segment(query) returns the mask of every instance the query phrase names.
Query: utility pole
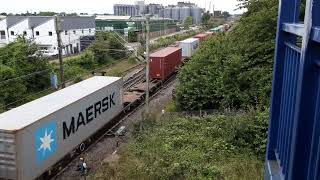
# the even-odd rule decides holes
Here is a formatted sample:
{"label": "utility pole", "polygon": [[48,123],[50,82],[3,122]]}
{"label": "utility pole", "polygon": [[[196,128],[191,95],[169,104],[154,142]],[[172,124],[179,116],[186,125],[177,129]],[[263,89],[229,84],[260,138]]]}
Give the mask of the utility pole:
{"label": "utility pole", "polygon": [[61,33],[61,20],[59,16],[55,16],[56,32],[57,36],[58,50],[58,54],[60,70],[60,75],[61,87],[62,89],[65,88],[65,84],[64,71],[63,63],[62,50]]}
{"label": "utility pole", "polygon": [[150,16],[148,15],[146,15],[146,113],[149,114],[149,85],[150,81],[149,76],[149,67],[150,69],[149,65],[150,61],[149,63],[150,56],[149,58],[149,47],[150,41],[149,43],[150,26]]}

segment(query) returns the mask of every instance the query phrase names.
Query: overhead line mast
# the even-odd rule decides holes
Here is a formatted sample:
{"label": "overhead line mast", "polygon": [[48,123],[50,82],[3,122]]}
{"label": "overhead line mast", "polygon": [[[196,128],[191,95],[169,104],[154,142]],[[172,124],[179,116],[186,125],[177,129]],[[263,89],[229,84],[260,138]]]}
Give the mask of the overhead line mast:
{"label": "overhead line mast", "polygon": [[61,20],[59,16],[55,16],[56,31],[57,37],[58,51],[59,65],[60,73],[61,87],[62,89],[65,88],[65,83],[64,70],[63,63],[62,50],[63,46],[62,48],[61,33]]}

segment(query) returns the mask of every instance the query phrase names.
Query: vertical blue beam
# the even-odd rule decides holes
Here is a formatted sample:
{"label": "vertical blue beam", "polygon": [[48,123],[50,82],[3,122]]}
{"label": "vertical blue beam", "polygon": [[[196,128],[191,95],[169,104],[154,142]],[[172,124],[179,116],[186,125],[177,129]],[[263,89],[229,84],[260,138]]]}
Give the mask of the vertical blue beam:
{"label": "vertical blue beam", "polygon": [[284,41],[293,41],[296,39],[292,38],[290,39],[291,36],[286,33],[282,31],[282,24],[285,22],[292,22],[290,23],[298,22],[299,13],[300,9],[300,0],[279,0],[279,12],[277,29],[276,46],[273,74],[272,96],[270,112],[270,119],[268,135],[268,142],[266,156],[267,160],[276,160],[274,149],[275,150],[277,143],[279,123],[280,108],[282,99],[281,95],[282,91],[283,69],[284,64],[283,63],[284,55],[283,50],[284,52]]}
{"label": "vertical blue beam", "polygon": [[[288,164],[291,152],[290,150],[291,144],[292,131],[292,127],[294,115],[294,103],[296,98],[297,86],[297,81],[299,70],[300,57],[300,53],[296,50],[294,50],[294,58],[293,56],[294,67],[293,72],[294,70],[293,80],[293,84],[292,89],[293,93],[290,96],[292,100],[292,102],[290,105],[290,116],[288,117],[290,121],[289,122],[288,127],[287,127],[289,131],[288,132],[287,143],[286,147],[288,148],[287,154],[285,156],[287,166]],[[285,174],[286,176],[288,172],[286,170]]]}
{"label": "vertical blue beam", "polygon": [[292,140],[291,149],[292,152],[290,157],[288,179],[295,180],[306,179],[308,173],[308,169],[311,146],[312,132],[314,123],[315,113],[315,109],[316,103],[314,99],[317,94],[317,85],[316,78],[317,74],[316,70],[314,66],[314,54],[316,54],[315,47],[316,47],[315,43],[310,40],[311,31],[312,27],[319,17],[314,17],[314,12],[319,11],[319,6],[314,6],[318,0],[307,0],[306,6],[305,19],[304,17],[305,29],[303,35],[303,41],[301,51],[300,62],[300,70],[298,79],[297,94],[294,119]]}
{"label": "vertical blue beam", "polygon": [[[318,70],[318,81],[317,79],[318,85],[317,83],[318,89],[318,93],[316,110],[316,114],[314,119],[313,132],[312,137],[311,150],[309,159],[308,172],[308,179],[312,178],[317,179],[319,179],[320,171],[320,108],[320,86],[319,88],[320,82],[320,77],[319,79],[320,70],[319,68]],[[320,24],[320,0],[316,0],[318,1],[313,1],[313,9],[312,13],[313,21],[313,26],[319,26]],[[318,53],[314,55],[314,58],[319,67],[320,59],[320,54]],[[320,44],[318,44],[318,50],[316,49],[317,47],[315,47],[314,51],[316,52],[320,52]]]}
{"label": "vertical blue beam", "polygon": [[289,86],[287,93],[288,102],[286,104],[286,110],[285,127],[285,140],[283,145],[285,150],[283,156],[283,160],[284,162],[282,168],[283,166],[283,171],[282,171],[284,175],[287,173],[287,169],[288,161],[287,155],[289,152],[288,146],[288,142],[291,140],[287,137],[289,137],[289,132],[292,130],[289,128],[289,124],[291,120],[290,118],[291,114],[291,105],[293,102],[292,98],[294,92],[292,92],[293,90],[294,77],[294,73],[295,67],[294,69],[295,57],[295,52],[292,48],[288,48],[290,49],[289,54],[290,59],[289,61],[290,65],[288,70],[290,75],[288,80]]}
{"label": "vertical blue beam", "polygon": [[[319,146],[320,126],[320,90],[318,86],[317,95],[317,101],[315,116],[315,123],[313,129],[313,135],[312,140],[311,151],[309,160],[308,171],[308,179],[315,179],[317,171],[317,163],[319,163]],[[320,77],[317,81],[318,82],[317,85],[319,86]],[[319,70],[318,73],[320,72]]]}

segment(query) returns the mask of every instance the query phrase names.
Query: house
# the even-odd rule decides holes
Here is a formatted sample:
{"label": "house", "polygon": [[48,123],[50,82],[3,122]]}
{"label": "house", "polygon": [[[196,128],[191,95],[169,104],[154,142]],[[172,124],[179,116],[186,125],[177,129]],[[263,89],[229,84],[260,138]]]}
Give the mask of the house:
{"label": "house", "polygon": [[[35,43],[39,45],[43,52],[48,55],[58,55],[58,48],[55,17],[51,16],[9,16],[4,19],[0,20],[0,44],[7,44],[11,42],[15,41],[18,36],[22,36]],[[95,36],[95,17],[72,17],[66,16],[60,18],[61,39],[63,47],[62,51],[63,55],[66,55],[80,52],[82,48],[81,47],[80,39],[85,36]]]}
{"label": "house", "polygon": [[25,19],[25,17],[17,16],[8,16],[10,17],[5,17],[7,18],[0,19],[0,47],[4,46],[4,45],[9,43],[10,41],[9,42],[10,37],[9,32],[9,28],[13,26],[18,23],[24,19]]}

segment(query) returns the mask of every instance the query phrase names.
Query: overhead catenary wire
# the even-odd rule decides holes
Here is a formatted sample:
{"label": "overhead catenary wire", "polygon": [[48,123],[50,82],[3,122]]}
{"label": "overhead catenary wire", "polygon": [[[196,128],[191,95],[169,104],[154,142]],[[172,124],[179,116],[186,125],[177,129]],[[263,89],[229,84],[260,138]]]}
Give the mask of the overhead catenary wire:
{"label": "overhead catenary wire", "polygon": [[[44,90],[38,92],[27,96],[17,101],[13,102],[10,103],[5,105],[4,107],[6,107],[11,106],[11,105],[24,100],[32,96],[39,94],[48,90],[53,89],[51,88],[51,87]],[[122,52],[127,50],[119,49],[107,49],[111,51],[117,51],[114,53],[117,53]],[[18,77],[3,81],[4,82],[0,82],[0,84],[5,82],[7,81],[11,81],[17,78],[22,78],[23,76],[19,77]],[[119,39],[120,39],[126,42],[126,41],[121,38],[117,38],[113,33],[113,37],[114,35],[116,39],[125,47],[123,44]],[[40,70],[39,72],[37,72],[26,75],[24,76],[30,76],[28,75],[35,74],[41,72]],[[73,79],[74,81],[77,77]],[[52,69],[48,69],[48,71],[50,70]],[[101,69],[103,68],[98,68]],[[131,52],[130,50],[129,52]],[[93,69],[92,71],[94,71]]]}
{"label": "overhead catenary wire", "polygon": [[[30,94],[21,98],[20,99],[9,103],[4,105],[0,106],[0,109],[6,108],[19,102],[22,102],[26,100],[31,97],[35,96],[50,90],[55,90],[54,88],[50,87],[48,88],[47,88],[38,92]],[[100,70],[104,70],[103,69],[111,66],[110,65],[109,63],[108,65],[91,70],[90,71],[92,72]],[[71,82],[77,79],[79,77],[75,77],[70,79],[69,79],[64,82]],[[128,55],[118,60],[120,61],[125,59],[131,56],[133,54],[128,54]],[[57,85],[59,86],[62,84],[60,83]],[[88,71],[88,75],[90,74]],[[89,77],[91,77],[90,75]]]}
{"label": "overhead catenary wire", "polygon": [[20,99],[9,103],[4,105],[0,106],[0,109],[6,108],[5,109],[11,106],[12,105],[13,105],[19,102],[22,102],[28,99],[29,98],[34,97],[32,96],[38,95],[45,92],[51,90],[55,90],[51,87],[40,91],[26,96],[21,98]]}
{"label": "overhead catenary wire", "polygon": [[32,73],[24,75],[9,79],[5,80],[0,82],[0,85],[2,85],[10,82],[13,81],[26,78],[32,76],[40,74],[47,72],[52,71],[52,69],[44,69],[46,70],[39,71]]}

